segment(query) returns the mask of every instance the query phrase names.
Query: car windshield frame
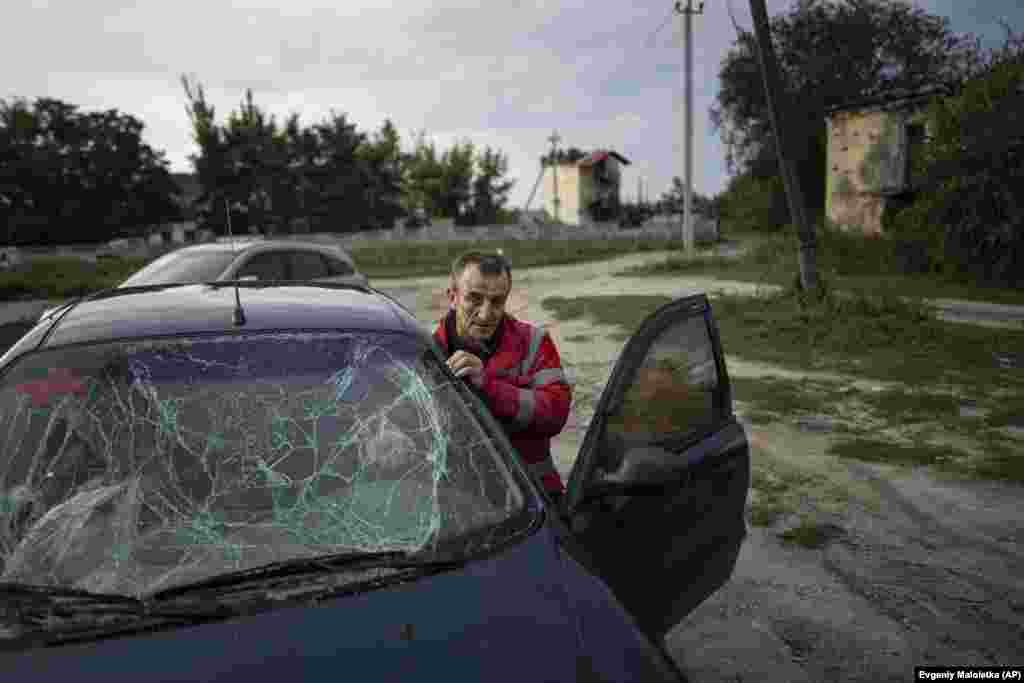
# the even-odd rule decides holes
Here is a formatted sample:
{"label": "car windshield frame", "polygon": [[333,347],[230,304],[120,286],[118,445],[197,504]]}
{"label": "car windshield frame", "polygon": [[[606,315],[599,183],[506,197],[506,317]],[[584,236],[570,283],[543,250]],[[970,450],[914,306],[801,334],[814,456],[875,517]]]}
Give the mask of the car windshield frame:
{"label": "car windshield frame", "polygon": [[[438,486],[432,490],[436,495],[431,503],[434,507],[434,532],[430,539],[417,546],[418,540],[399,543],[382,540],[375,545],[371,542],[363,549],[367,552],[395,548],[429,554],[433,551],[448,558],[461,555],[467,561],[490,554],[510,543],[518,542],[535,530],[543,512],[542,502],[532,489],[522,470],[514,465],[514,456],[505,440],[494,438],[493,426],[482,420],[466,389],[459,380],[452,379],[435,352],[421,340],[406,332],[350,331],[334,330],[303,330],[242,332],[210,334],[172,335],[142,339],[100,342],[47,350],[37,350],[12,360],[8,366],[0,370],[0,419],[10,435],[11,428],[5,415],[8,411],[12,381],[16,386],[32,384],[24,381],[30,367],[37,372],[49,361],[60,358],[75,350],[82,358],[93,352],[122,348],[135,349],[135,359],[147,349],[156,349],[156,354],[165,353],[167,348],[191,349],[196,357],[189,357],[196,367],[204,366],[213,367],[215,359],[193,349],[207,345],[221,343],[238,345],[261,340],[268,343],[278,340],[284,345],[293,344],[298,340],[309,338],[325,340],[351,338],[373,339],[382,342],[381,348],[386,346],[400,350],[408,358],[415,358],[420,364],[415,372],[408,375],[410,384],[401,394],[415,395],[410,406],[440,405],[440,412],[447,411],[447,428],[434,424],[428,437],[428,441],[416,442],[430,445],[430,453],[423,449],[414,453],[424,456],[421,462],[426,462],[437,455],[438,435],[451,431],[457,436],[450,440],[444,440],[445,451],[444,462],[435,463],[424,479],[422,463],[416,465],[421,473],[419,481],[412,476],[402,481],[409,491],[424,491],[423,483],[432,481]],[[124,477],[123,481],[115,477],[112,483],[87,489],[77,494],[57,498],[58,504],[41,508],[34,518],[36,523],[56,514],[55,510],[74,499],[80,501],[91,495],[89,504],[100,510],[103,506],[116,508],[121,504],[116,501],[125,499],[127,490],[125,482],[131,480],[136,485],[131,477]],[[18,506],[17,496],[11,494],[12,484],[27,483],[22,489],[34,494],[43,490],[42,486],[34,487],[30,476],[19,478],[11,475],[12,455],[0,455],[0,526],[6,528],[21,514],[25,514]],[[65,582],[45,581],[42,585],[64,585],[100,593],[118,594],[139,597],[182,583],[188,583],[225,572],[216,572],[203,576],[191,575],[176,583],[147,584],[145,589],[129,589],[115,588],[109,581],[105,584],[92,579]],[[94,390],[94,385],[82,380],[88,372],[78,376],[58,373],[49,375],[42,383],[55,391],[63,402],[74,401]],[[388,409],[369,414],[367,421],[369,431],[361,431],[351,439],[351,443],[392,439],[401,431],[385,433],[384,423],[392,418],[398,420],[389,403]],[[465,494],[475,486],[483,490],[485,484],[505,494],[507,509],[484,513],[484,508],[476,509],[471,506],[484,502],[484,498],[475,498]],[[0,552],[6,553],[0,560],[0,578],[7,580],[33,581],[39,573],[34,571],[24,575],[11,574],[11,567],[7,565],[13,556],[10,546],[11,537],[0,538]],[[364,480],[358,495],[375,495],[384,496],[388,486],[400,479],[391,480],[382,477],[379,481]],[[350,376],[346,391],[361,391],[373,386],[380,386],[367,379],[359,380],[357,374],[354,379]],[[242,566],[237,563],[226,571],[262,566],[270,562],[263,562]],[[501,477],[501,485],[495,483],[490,470],[485,475],[481,474],[481,466],[493,467],[494,477]],[[475,528],[469,520],[478,514],[487,522]],[[341,393],[344,380],[334,376],[332,387]],[[449,505],[451,510],[461,509],[461,513],[450,512],[448,518],[440,511],[443,505]],[[403,494],[397,493],[399,487],[397,483],[389,492],[394,500],[399,500]],[[68,437],[75,429],[67,429],[62,437],[64,445],[69,442]],[[48,439],[38,439],[37,451],[41,452]],[[130,404],[133,399],[124,394],[117,399]],[[441,524],[448,524],[453,531],[446,536],[442,533],[449,527],[442,528]],[[30,394],[34,398],[33,389],[25,388],[25,401]],[[333,546],[319,555],[338,551],[339,547]],[[158,380],[151,380],[150,389],[161,385]],[[379,430],[374,433],[373,420],[380,422]],[[137,387],[139,383],[137,372],[131,386]],[[401,425],[414,424],[410,416]],[[238,442],[239,447],[249,448],[251,444]],[[142,366],[144,372],[151,368],[135,364],[136,371]],[[407,495],[406,500],[421,500],[412,495]],[[274,562],[290,557],[274,556]],[[289,381],[294,379],[293,373],[287,373]],[[173,392],[169,391],[165,400],[169,401]],[[293,348],[287,358],[299,351]],[[24,542],[28,535],[21,535],[20,542]],[[315,559],[319,554],[310,554],[309,559]],[[300,559],[307,556],[299,554],[293,557]],[[420,387],[415,392],[411,389],[414,385]],[[267,474],[267,482],[275,475]],[[473,476],[482,477],[479,481],[473,480]],[[449,486],[443,493],[440,486]],[[355,389],[361,382],[365,383],[363,387]],[[150,369],[156,373],[157,364]],[[105,358],[117,357],[108,353]],[[384,344],[384,339],[395,346]],[[101,467],[100,474],[108,472]],[[36,405],[32,410],[44,408]],[[184,415],[184,410],[180,409],[179,415]],[[396,364],[395,372],[401,373]],[[463,462],[458,458],[470,458]],[[207,503],[215,497],[211,494]],[[293,481],[298,481],[292,472]],[[327,547],[322,543],[316,547]],[[49,467],[50,473],[56,468]],[[365,344],[373,346],[375,342]]]}
{"label": "car windshield frame", "polygon": [[[130,287],[180,283],[215,282],[220,276],[239,256],[240,250],[216,249],[180,249],[169,253],[148,264],[121,283],[120,287]],[[198,270],[200,276],[191,276]]]}

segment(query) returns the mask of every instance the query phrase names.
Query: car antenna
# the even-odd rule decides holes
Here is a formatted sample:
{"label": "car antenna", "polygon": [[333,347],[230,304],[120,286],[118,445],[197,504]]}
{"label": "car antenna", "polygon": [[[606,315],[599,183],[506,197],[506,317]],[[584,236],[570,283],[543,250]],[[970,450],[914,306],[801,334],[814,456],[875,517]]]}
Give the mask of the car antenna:
{"label": "car antenna", "polygon": [[[240,302],[240,298],[237,277],[234,285],[236,300],[236,306],[233,315],[233,321],[236,326],[241,326],[245,324],[246,320],[244,312]],[[227,199],[225,199],[226,219],[228,234],[235,251],[237,251],[237,244],[233,235],[231,224],[230,208]]]}

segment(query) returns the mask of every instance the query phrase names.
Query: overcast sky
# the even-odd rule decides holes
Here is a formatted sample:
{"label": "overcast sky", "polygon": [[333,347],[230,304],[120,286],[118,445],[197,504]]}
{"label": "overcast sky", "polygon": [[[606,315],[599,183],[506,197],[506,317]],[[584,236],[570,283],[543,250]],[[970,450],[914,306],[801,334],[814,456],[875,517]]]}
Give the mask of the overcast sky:
{"label": "overcast sky", "polygon": [[[363,130],[375,129],[389,116],[407,140],[414,130],[425,129],[443,149],[462,137],[506,151],[516,183],[511,204],[521,206],[532,188],[552,130],[558,129],[564,146],[614,148],[633,162],[624,175],[623,198],[634,198],[639,176],[652,197],[667,189],[673,175],[683,176],[683,81],[682,18],[675,14],[652,41],[651,36],[672,14],[670,0],[634,0],[618,3],[594,0],[221,0],[88,0],[6,0],[0,35],[0,63],[5,65],[0,98],[56,97],[88,110],[114,108],[142,119],[147,142],[167,155],[174,171],[192,171],[188,158],[194,151],[179,76],[189,73],[203,83],[220,121],[241,101],[246,88],[253,88],[256,103],[281,118],[297,111],[303,123],[314,123],[332,110],[345,113]],[[709,124],[708,111],[716,94],[718,66],[736,36],[724,0],[711,0],[694,20],[694,185],[702,194],[716,194],[725,185],[724,150]],[[1024,31],[1024,5],[1017,0],[919,0],[919,7],[950,18],[953,29],[1000,41],[999,18]],[[750,28],[749,0],[730,0],[740,26]],[[792,6],[790,0],[767,0],[770,15]]]}

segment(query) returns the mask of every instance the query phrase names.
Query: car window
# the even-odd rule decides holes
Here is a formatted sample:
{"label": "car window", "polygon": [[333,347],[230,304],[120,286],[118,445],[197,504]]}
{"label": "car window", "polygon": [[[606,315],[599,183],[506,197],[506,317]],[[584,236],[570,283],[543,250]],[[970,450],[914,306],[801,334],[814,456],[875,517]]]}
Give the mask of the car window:
{"label": "car window", "polygon": [[209,282],[216,281],[237,256],[234,252],[225,250],[194,250],[196,251],[180,250],[162,256],[135,273],[124,282],[121,286],[141,286],[180,283]]}
{"label": "car window", "polygon": [[398,550],[472,554],[528,529],[534,512],[509,461],[474,416],[461,391],[448,380],[442,362],[415,340],[396,334],[310,332],[242,335],[92,345],[30,354],[17,362],[0,383],[0,579],[140,596],[163,588],[278,561],[329,553]]}
{"label": "car window", "polygon": [[326,256],[326,258],[330,277],[340,277],[349,276],[354,274],[354,270],[351,265],[344,260],[338,257]]}
{"label": "car window", "polygon": [[258,280],[267,281],[288,280],[285,256],[283,252],[266,251],[254,254],[238,271],[235,277],[238,279],[255,276]]}
{"label": "car window", "polygon": [[329,276],[328,266],[324,256],[318,252],[312,251],[293,251],[288,253],[292,272],[290,279],[301,281],[325,278]]}
{"label": "car window", "polygon": [[705,317],[697,316],[667,327],[656,337],[613,414],[609,417],[607,431],[612,438],[619,437],[630,443],[654,441],[705,432],[719,421],[717,413],[719,381],[713,346]]}

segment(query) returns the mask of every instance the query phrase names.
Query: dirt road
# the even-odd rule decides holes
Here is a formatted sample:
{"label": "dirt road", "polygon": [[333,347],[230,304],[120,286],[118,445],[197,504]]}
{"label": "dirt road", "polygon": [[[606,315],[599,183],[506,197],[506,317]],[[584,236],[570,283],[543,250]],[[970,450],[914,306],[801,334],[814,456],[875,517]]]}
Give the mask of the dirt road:
{"label": "dirt road", "polygon": [[[780,425],[747,429],[754,458],[781,458],[814,469],[851,495],[849,503],[831,513],[831,541],[819,550],[783,543],[777,536],[787,519],[770,528],[752,527],[732,581],[679,625],[666,639],[670,652],[694,683],[734,681],[910,681],[915,664],[1024,664],[1024,532],[1021,525],[1022,486],[940,481],[923,472],[856,463],[840,463],[825,453],[832,437]],[[608,336],[617,331],[580,320],[559,323],[539,305],[543,298],[623,293],[681,295],[698,291],[753,292],[757,287],[744,283],[725,283],[709,278],[612,278],[614,270],[661,257],[660,253],[628,255],[611,262],[542,268],[516,272],[509,308],[514,315],[544,325],[554,337],[575,388],[574,412],[555,448],[559,469],[569,472],[593,408],[622,344]],[[446,310],[442,278],[432,277],[374,283],[398,297],[428,326]],[[730,358],[730,373],[735,376],[786,375],[780,369]]]}

